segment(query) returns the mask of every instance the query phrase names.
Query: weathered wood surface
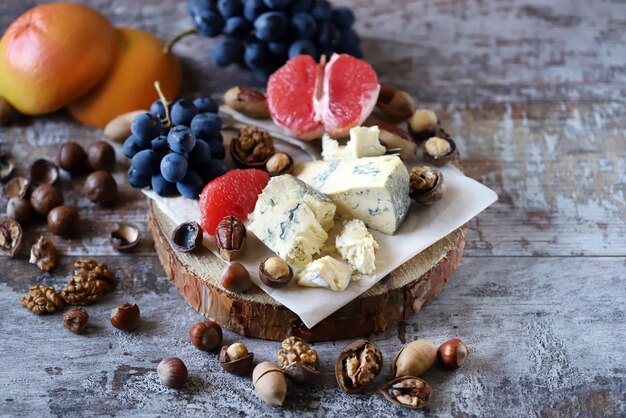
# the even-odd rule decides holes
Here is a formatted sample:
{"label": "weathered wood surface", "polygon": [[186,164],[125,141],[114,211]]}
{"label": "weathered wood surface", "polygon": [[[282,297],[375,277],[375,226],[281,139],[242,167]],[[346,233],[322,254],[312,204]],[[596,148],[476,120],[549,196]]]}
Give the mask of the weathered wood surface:
{"label": "weathered wood surface", "polygon": [[[626,83],[626,3],[618,0],[577,1],[553,0],[432,1],[336,1],[355,6],[367,56],[384,80],[405,87],[417,97],[419,105],[436,109],[457,140],[468,174],[496,190],[501,200],[470,224],[464,261],[447,290],[422,312],[394,329],[372,336],[388,361],[403,342],[420,336],[438,342],[455,335],[467,341],[471,351],[469,363],[457,372],[429,371],[425,376],[436,392],[428,413],[439,416],[623,416],[626,412],[626,364],[620,344],[626,340]],[[222,373],[213,355],[201,354],[187,343],[186,330],[201,317],[187,306],[169,284],[154,254],[146,229],[146,204],[139,193],[124,185],[118,210],[100,210],[81,196],[79,180],[64,181],[66,200],[78,207],[83,222],[80,235],[70,240],[55,239],[65,256],[53,274],[42,274],[27,262],[27,248],[16,259],[0,258],[0,414],[8,416],[45,415],[256,415],[321,416],[338,415],[376,416],[417,415],[389,408],[377,394],[346,396],[335,385],[331,367],[343,342],[316,344],[322,358],[324,377],[310,389],[292,388],[284,410],[267,407],[256,399],[249,381]],[[121,286],[101,303],[89,308],[92,326],[86,336],[74,336],[61,327],[61,316],[36,317],[18,306],[20,296],[31,283],[63,284],[74,259],[82,255],[99,256],[118,272]],[[71,137],[86,144],[101,132],[76,125],[61,113],[0,129],[0,149],[17,155],[22,172],[34,158],[53,155],[59,144]],[[165,38],[188,26],[184,3],[166,0],[98,0],[89,2],[121,26],[139,26]],[[184,41],[175,48],[186,64],[186,92],[217,92],[237,83],[255,84],[250,76],[235,69],[217,70],[209,63],[210,40],[198,38]],[[105,238],[113,223],[123,220],[141,225],[145,237],[136,255],[117,257]],[[183,357],[192,372],[189,386],[179,393],[158,385],[155,366],[165,354]],[[111,329],[107,311],[128,299],[140,304],[145,321],[138,335],[128,336]],[[0,29],[38,1],[0,2]],[[242,338],[260,360],[273,360],[278,344]],[[42,224],[27,230],[25,247],[29,247],[45,229]],[[121,183],[124,170],[120,168],[115,176]],[[227,342],[240,338],[226,332]]]}

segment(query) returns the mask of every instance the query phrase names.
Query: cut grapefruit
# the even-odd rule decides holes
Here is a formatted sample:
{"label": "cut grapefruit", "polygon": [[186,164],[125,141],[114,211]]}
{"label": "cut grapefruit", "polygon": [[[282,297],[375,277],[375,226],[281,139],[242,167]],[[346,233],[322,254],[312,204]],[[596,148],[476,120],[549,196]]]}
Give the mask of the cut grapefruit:
{"label": "cut grapefruit", "polygon": [[199,198],[202,228],[206,232],[213,235],[219,222],[226,216],[234,216],[245,221],[248,214],[254,210],[258,196],[269,182],[269,175],[265,171],[254,169],[236,169],[214,179],[205,186]]}
{"label": "cut grapefruit", "polygon": [[267,87],[267,96],[270,113],[275,123],[281,126],[300,139],[308,140],[320,137],[324,131],[334,138],[345,136],[352,127],[359,126],[371,113],[376,103],[380,87],[376,73],[367,62],[346,54],[334,54],[326,66],[324,55],[319,65],[308,54],[295,57],[270,76]]}

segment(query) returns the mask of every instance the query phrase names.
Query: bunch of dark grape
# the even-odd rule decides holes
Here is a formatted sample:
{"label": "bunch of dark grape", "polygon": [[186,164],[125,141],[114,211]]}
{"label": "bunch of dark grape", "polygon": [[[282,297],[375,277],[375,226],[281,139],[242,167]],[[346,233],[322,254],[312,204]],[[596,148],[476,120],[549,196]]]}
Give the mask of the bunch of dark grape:
{"label": "bunch of dark grape", "polygon": [[266,81],[270,74],[284,64],[288,59],[301,54],[307,54],[318,60],[323,54],[328,58],[334,53],[345,53],[361,58],[360,39],[353,27],[355,19],[351,10],[346,7],[333,7],[328,0],[188,0],[188,10],[192,17],[197,32],[203,36],[212,37],[224,35],[212,49],[212,61],[219,66],[237,64],[247,67],[262,81]]}
{"label": "bunch of dark grape", "polygon": [[222,122],[219,116],[217,103],[209,98],[199,98],[192,100],[180,99],[168,106],[167,113],[162,99],[155,101],[148,112],[141,114],[134,119],[131,125],[132,135],[124,142],[123,149],[124,155],[132,160],[128,175],[128,180],[131,187],[140,188],[151,187],[158,195],[168,197],[180,194],[188,198],[197,199],[205,184],[229,170],[224,161],[225,151],[221,132]]}

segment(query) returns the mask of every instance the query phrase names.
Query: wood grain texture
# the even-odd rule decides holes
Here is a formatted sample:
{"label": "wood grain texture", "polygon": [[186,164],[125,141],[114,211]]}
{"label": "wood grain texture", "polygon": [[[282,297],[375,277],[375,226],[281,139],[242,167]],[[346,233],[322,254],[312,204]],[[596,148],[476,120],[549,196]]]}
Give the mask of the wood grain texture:
{"label": "wood grain texture", "polygon": [[[433,369],[424,376],[436,392],[427,413],[436,416],[565,416],[614,417],[626,415],[626,363],[617,343],[626,340],[626,82],[626,3],[620,0],[569,1],[513,0],[334,0],[354,7],[366,54],[383,80],[404,87],[416,97],[419,106],[434,108],[457,141],[467,173],[497,191],[501,200],[469,224],[464,262],[444,293],[424,310],[398,326],[372,337],[388,361],[402,344],[420,336],[437,342],[460,336],[472,350],[467,365],[454,373]],[[163,274],[146,229],[146,203],[138,192],[123,184],[124,166],[119,164],[116,174],[123,196],[115,210],[98,208],[81,195],[81,180],[64,180],[65,200],[76,206],[83,221],[80,232],[71,240],[54,239],[64,255],[56,272],[43,274],[27,262],[27,249],[45,229],[41,222],[27,229],[25,247],[16,259],[0,258],[0,416],[215,415],[314,416],[422,416],[391,408],[372,390],[360,396],[346,396],[335,386],[332,365],[344,342],[314,344],[322,359],[323,377],[310,389],[291,387],[284,410],[268,407],[257,400],[248,379],[223,374],[213,355],[197,352],[187,341],[187,329],[201,317],[185,304]],[[74,259],[83,255],[98,256],[116,270],[121,282],[117,290],[89,310],[92,325],[86,336],[75,336],[62,328],[60,315],[38,318],[18,306],[20,296],[32,282],[62,286]],[[60,144],[70,138],[85,144],[100,137],[102,132],[74,124],[61,112],[44,118],[20,120],[11,127],[0,127],[0,151],[15,155],[22,173],[34,158],[53,155]],[[83,0],[101,11],[117,25],[145,28],[165,40],[190,25],[183,1],[159,0]],[[217,93],[234,84],[260,85],[249,75],[234,68],[215,69],[209,61],[213,39],[189,38],[175,47],[185,66],[185,94]],[[117,256],[105,239],[113,224],[123,220],[138,224],[144,232],[140,249],[132,256]],[[181,393],[161,387],[154,368],[165,355],[178,355],[188,363],[191,379]],[[123,335],[108,324],[108,310],[127,300],[138,302],[145,319],[138,335]],[[244,338],[227,331],[225,341],[243,340],[260,360],[273,360],[279,344]],[[27,8],[44,1],[0,1],[0,31]]]}

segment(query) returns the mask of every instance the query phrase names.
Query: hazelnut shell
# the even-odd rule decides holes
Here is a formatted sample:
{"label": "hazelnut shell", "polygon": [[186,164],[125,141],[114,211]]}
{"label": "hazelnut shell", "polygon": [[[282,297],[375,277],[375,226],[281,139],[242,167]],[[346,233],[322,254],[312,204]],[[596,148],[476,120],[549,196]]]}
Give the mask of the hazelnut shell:
{"label": "hazelnut shell", "polygon": [[10,180],[4,185],[3,190],[4,195],[9,198],[22,198],[26,197],[27,193],[30,186],[30,180],[24,177],[15,177]]}
{"label": "hazelnut shell", "polygon": [[130,251],[138,245],[140,241],[140,232],[138,227],[132,224],[120,223],[122,224],[117,224],[114,230],[110,232],[109,241],[114,249],[120,252],[125,252]]}
{"label": "hazelnut shell", "polygon": [[232,292],[243,293],[250,289],[252,285],[250,274],[246,268],[240,263],[231,263],[225,268],[221,278],[221,283],[224,288]]}
{"label": "hazelnut shell", "polygon": [[0,182],[4,182],[10,178],[14,171],[14,165],[11,158],[5,154],[0,154]]}
{"label": "hazelnut shell", "polygon": [[35,184],[41,185],[42,184],[47,184],[52,185],[56,183],[59,177],[59,170],[56,164],[46,159],[39,159],[34,161],[30,168],[30,180]]}
{"label": "hazelnut shell", "polygon": [[67,206],[58,206],[50,211],[47,216],[47,221],[48,229],[54,234],[63,237],[69,236],[75,229],[78,219],[78,214],[75,209]]}
{"label": "hazelnut shell", "polygon": [[[271,177],[280,176],[280,175],[289,174],[293,171],[294,165],[294,161],[292,156],[286,153],[276,152],[270,157],[266,163],[266,167],[265,168],[268,173]],[[272,166],[273,159],[280,158],[279,155],[286,155],[288,159],[288,164],[281,170],[274,170]]]}
{"label": "hazelnut shell", "polygon": [[111,311],[111,324],[116,328],[126,332],[131,332],[137,329],[140,324],[140,312],[139,307],[135,304],[131,304],[127,302],[112,310]]}
{"label": "hazelnut shell", "polygon": [[414,376],[419,376],[431,368],[434,364],[436,360],[437,348],[432,342],[424,339],[418,339],[402,347],[394,357],[391,364],[391,374],[393,377]]}
{"label": "hazelnut shell", "polygon": [[281,406],[286,398],[287,390],[287,383],[283,371],[277,366],[270,362],[262,362],[257,365],[254,370],[252,376],[253,385],[258,396],[265,402],[271,405]]}
{"label": "hazelnut shell", "polygon": [[115,152],[112,146],[108,143],[104,141],[96,141],[87,147],[87,158],[90,168],[95,171],[102,170],[109,172],[113,171],[116,161]]}
{"label": "hazelnut shell", "polygon": [[78,174],[85,171],[87,159],[87,156],[84,149],[80,144],[73,142],[66,142],[60,146],[56,157],[56,161],[59,167],[73,175]]}
{"label": "hazelnut shell", "polygon": [[441,138],[444,139],[449,143],[451,147],[450,151],[446,154],[442,156],[436,156],[431,154],[427,152],[426,147],[426,143],[425,141],[422,147],[423,155],[424,160],[429,163],[436,166],[442,166],[449,162],[458,157],[458,151],[455,142],[450,138]]}
{"label": "hazelnut shell", "polygon": [[183,387],[187,381],[188,373],[187,367],[181,359],[174,357],[166,357],[161,361],[157,367],[157,373],[161,381],[164,385],[174,389],[179,389]]}
{"label": "hazelnut shell", "polygon": [[203,232],[201,226],[196,222],[184,222],[176,227],[173,232],[171,238],[171,242],[175,249],[180,252],[186,253],[195,251],[199,247],[201,246],[203,238]]}
{"label": "hazelnut shell", "polygon": [[66,312],[63,317],[64,321],[64,327],[70,331],[77,334],[81,334],[87,325],[89,317],[87,312],[84,308],[74,308]]}
{"label": "hazelnut shell", "polygon": [[278,288],[286,286],[293,278],[293,271],[291,267],[286,263],[288,268],[288,274],[274,277],[268,273],[265,269],[265,264],[267,260],[274,257],[268,257],[261,262],[259,268],[259,277],[262,282],[266,285],[273,288]]}
{"label": "hazelnut shell", "polygon": [[372,346],[374,350],[378,352],[381,359],[377,375],[379,374],[383,366],[383,361],[382,354],[377,346],[373,343],[367,340],[358,340],[347,345],[340,353],[336,361],[335,368],[335,376],[338,383],[342,390],[343,390],[347,393],[352,394],[361,392],[370,382],[367,383],[358,387],[353,387],[349,381],[344,378],[344,362],[351,354],[356,353],[363,349],[368,344]]}
{"label": "hazelnut shell", "polygon": [[437,351],[437,357],[443,366],[449,369],[456,369],[463,365],[467,359],[468,355],[468,351],[467,347],[462,340],[456,338],[447,341],[442,344]]}
{"label": "hazelnut shell", "polygon": [[221,327],[214,321],[207,320],[207,321],[200,322],[191,327],[189,331],[189,337],[192,344],[199,350],[209,352],[215,350],[222,342],[223,335]]}
{"label": "hazelnut shell", "polygon": [[249,353],[245,356],[239,359],[231,361],[227,353],[228,346],[225,345],[221,348],[219,357],[220,365],[226,372],[240,376],[248,374],[252,368],[253,365],[254,353]]}
{"label": "hazelnut shell", "polygon": [[95,203],[103,206],[107,206],[113,204],[117,196],[118,189],[116,181],[109,172],[103,170],[99,170],[92,173],[86,178],[83,189],[84,194],[86,195],[88,199]]}
{"label": "hazelnut shell", "polygon": [[29,222],[34,216],[34,212],[32,207],[29,201],[25,199],[16,197],[9,198],[7,205],[7,217],[16,221],[23,225]]}
{"label": "hazelnut shell", "polygon": [[49,184],[43,184],[39,186],[31,193],[30,202],[35,212],[42,216],[47,216],[50,211],[54,208],[63,205],[63,195],[59,189]]}

